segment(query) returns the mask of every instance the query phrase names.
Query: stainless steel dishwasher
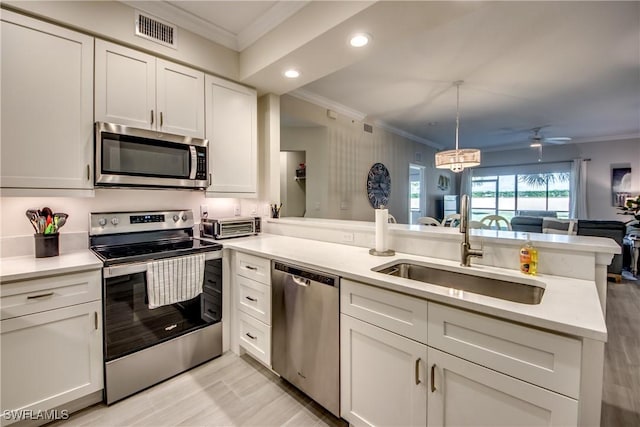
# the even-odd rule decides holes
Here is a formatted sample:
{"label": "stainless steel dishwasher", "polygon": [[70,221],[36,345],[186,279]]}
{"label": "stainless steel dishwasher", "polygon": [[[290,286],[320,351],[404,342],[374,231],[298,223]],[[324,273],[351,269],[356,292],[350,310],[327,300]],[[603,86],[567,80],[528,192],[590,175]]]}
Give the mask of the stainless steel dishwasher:
{"label": "stainless steel dishwasher", "polygon": [[314,400],[334,414],[339,417],[340,393],[339,352],[339,277],[328,274],[274,261],[271,270],[272,288],[272,366],[275,371]]}

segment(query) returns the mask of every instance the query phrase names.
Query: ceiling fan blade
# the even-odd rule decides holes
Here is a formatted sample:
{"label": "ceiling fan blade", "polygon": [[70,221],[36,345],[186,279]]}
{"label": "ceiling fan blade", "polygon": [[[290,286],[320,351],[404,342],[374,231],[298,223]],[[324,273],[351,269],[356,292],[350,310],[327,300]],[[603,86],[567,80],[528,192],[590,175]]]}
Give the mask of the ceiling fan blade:
{"label": "ceiling fan blade", "polygon": [[567,142],[572,140],[572,138],[570,137],[551,137],[549,138],[545,138],[544,137],[545,141],[552,142]]}

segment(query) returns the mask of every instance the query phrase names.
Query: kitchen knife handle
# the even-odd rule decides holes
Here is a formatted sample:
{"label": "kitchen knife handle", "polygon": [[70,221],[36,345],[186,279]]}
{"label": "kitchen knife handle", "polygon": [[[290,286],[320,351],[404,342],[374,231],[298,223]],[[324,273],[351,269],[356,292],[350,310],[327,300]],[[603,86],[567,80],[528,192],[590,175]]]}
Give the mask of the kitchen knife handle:
{"label": "kitchen knife handle", "polygon": [[154,123],[154,110],[152,109],[150,113],[150,124],[153,125]]}

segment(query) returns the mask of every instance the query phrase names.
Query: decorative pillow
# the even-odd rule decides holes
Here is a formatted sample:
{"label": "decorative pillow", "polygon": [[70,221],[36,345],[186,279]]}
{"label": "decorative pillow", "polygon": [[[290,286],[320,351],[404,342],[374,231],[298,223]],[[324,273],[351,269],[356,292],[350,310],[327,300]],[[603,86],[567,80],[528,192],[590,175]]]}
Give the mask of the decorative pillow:
{"label": "decorative pillow", "polygon": [[575,235],[577,234],[577,230],[575,226],[576,220],[564,219],[550,218],[544,217],[542,224],[542,232],[546,234],[554,234]]}

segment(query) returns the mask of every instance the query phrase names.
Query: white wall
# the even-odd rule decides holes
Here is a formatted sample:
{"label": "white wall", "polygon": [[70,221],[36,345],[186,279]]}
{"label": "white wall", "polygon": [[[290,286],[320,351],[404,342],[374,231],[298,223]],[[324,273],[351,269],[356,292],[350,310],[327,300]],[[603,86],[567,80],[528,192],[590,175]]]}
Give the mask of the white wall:
{"label": "white wall", "polygon": [[[589,219],[604,219],[625,221],[631,218],[618,215],[618,210],[612,206],[611,187],[611,167],[628,166],[632,168],[633,192],[640,195],[640,139],[629,139],[627,140],[611,141],[558,145],[544,145],[542,156],[542,162],[570,161],[576,158],[592,159],[588,164],[587,187],[587,195],[588,215]],[[483,152],[482,157],[482,166],[497,166],[536,163],[538,158],[537,150],[526,148],[525,149],[490,152]]]}
{"label": "white wall", "polygon": [[287,95],[281,97],[281,114],[302,124],[315,124],[315,127],[301,127],[283,126],[281,132],[281,149],[286,150],[306,150],[307,176],[307,217],[374,221],[374,212],[369,204],[366,193],[366,181],[369,168],[376,162],[384,163],[390,173],[392,186],[389,207],[390,212],[400,223],[408,222],[409,170],[410,163],[426,166],[427,215],[435,214],[434,200],[437,195],[446,193],[436,189],[437,177],[441,172],[452,177],[452,186],[446,194],[455,191],[454,178],[448,171],[441,171],[433,168],[435,149],[407,139],[375,126],[372,133],[363,132],[363,123],[340,114],[337,119],[329,119],[324,108]]}

